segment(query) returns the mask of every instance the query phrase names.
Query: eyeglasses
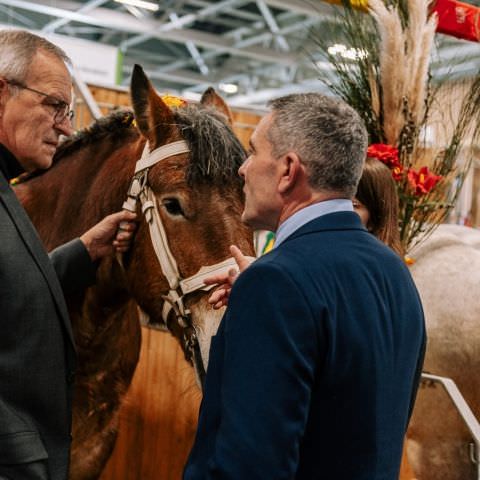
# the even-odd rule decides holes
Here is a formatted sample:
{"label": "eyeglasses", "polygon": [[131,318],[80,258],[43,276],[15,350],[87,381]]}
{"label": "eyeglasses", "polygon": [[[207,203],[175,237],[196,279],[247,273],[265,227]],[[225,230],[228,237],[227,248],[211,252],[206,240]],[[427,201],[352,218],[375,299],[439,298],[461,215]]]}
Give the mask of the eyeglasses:
{"label": "eyeglasses", "polygon": [[20,82],[16,81],[8,80],[6,81],[13,86],[30,91],[45,97],[44,101],[42,103],[54,109],[55,113],[54,116],[54,120],[56,124],[60,124],[67,118],[71,121],[74,115],[74,111],[70,110],[70,106],[64,101],[54,96],[45,93],[35,89],[28,87]]}

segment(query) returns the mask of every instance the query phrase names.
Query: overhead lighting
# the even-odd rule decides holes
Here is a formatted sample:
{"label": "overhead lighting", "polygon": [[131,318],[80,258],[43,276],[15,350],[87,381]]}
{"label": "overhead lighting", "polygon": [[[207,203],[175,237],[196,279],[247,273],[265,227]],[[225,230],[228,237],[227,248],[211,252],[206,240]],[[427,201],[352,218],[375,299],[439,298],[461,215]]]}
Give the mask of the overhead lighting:
{"label": "overhead lighting", "polygon": [[233,94],[238,92],[238,87],[236,84],[228,83],[220,83],[218,87],[221,90],[226,93]]}
{"label": "overhead lighting", "polygon": [[367,57],[369,52],[361,49],[349,48],[342,44],[336,44],[329,47],[327,52],[332,55],[339,55],[350,60],[354,60]]}
{"label": "overhead lighting", "polygon": [[158,11],[159,9],[159,5],[152,2],[141,0],[114,0],[118,3],[119,3],[136,7],[146,9],[152,11]]}

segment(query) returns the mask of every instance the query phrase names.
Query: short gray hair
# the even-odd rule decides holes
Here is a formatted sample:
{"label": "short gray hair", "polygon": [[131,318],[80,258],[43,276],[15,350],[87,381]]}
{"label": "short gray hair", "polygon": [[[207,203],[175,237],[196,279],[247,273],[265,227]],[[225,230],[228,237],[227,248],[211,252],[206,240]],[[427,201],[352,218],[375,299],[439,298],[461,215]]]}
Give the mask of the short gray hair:
{"label": "short gray hair", "polygon": [[71,61],[64,51],[49,41],[39,36],[24,30],[0,30],[0,75],[10,80],[15,80],[23,83],[28,75],[28,71],[34,57],[39,50],[50,54],[62,61],[70,67]]}
{"label": "short gray hair", "polygon": [[273,114],[272,121],[267,137],[272,146],[273,155],[276,159],[289,151],[297,153],[307,170],[310,186],[317,191],[337,192],[349,198],[354,196],[362,171],[366,154],[368,138],[365,126],[357,112],[343,101],[317,93],[306,93],[304,94],[293,94],[278,98],[268,102]]}

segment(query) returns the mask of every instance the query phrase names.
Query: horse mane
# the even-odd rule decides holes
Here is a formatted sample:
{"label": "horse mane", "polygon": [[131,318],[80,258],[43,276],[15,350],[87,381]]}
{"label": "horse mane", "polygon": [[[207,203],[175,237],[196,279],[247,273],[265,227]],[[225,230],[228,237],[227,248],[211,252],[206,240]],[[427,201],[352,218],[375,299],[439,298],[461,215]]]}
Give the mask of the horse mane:
{"label": "horse mane", "polygon": [[64,157],[80,148],[97,142],[107,137],[114,143],[120,140],[124,140],[128,130],[131,130],[131,133],[138,133],[134,127],[134,115],[132,111],[127,109],[118,109],[106,116],[100,118],[93,122],[87,127],[80,130],[62,142],[57,150],[53,159],[54,164]]}
{"label": "horse mane", "polygon": [[243,182],[238,173],[239,168],[246,158],[246,152],[236,136],[226,122],[224,115],[210,107],[206,107],[200,105],[189,105],[173,110],[176,125],[180,130],[181,134],[191,149],[191,159],[186,174],[186,180],[191,185],[208,182],[217,185],[230,185],[235,182],[240,186]]}

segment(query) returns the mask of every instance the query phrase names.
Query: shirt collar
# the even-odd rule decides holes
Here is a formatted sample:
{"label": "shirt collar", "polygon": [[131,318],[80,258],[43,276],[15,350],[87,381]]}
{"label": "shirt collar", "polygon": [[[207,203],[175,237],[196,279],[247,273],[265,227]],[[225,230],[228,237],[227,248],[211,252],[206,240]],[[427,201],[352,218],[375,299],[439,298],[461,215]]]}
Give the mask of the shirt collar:
{"label": "shirt collar", "polygon": [[298,211],[281,223],[276,233],[274,248],[281,244],[284,240],[301,227],[315,218],[331,213],[342,211],[353,211],[352,201],[349,199],[334,199],[320,202],[310,205]]}
{"label": "shirt collar", "polygon": [[8,181],[16,177],[25,171],[24,170],[12,153],[4,146],[0,143],[0,170],[4,175]]}

